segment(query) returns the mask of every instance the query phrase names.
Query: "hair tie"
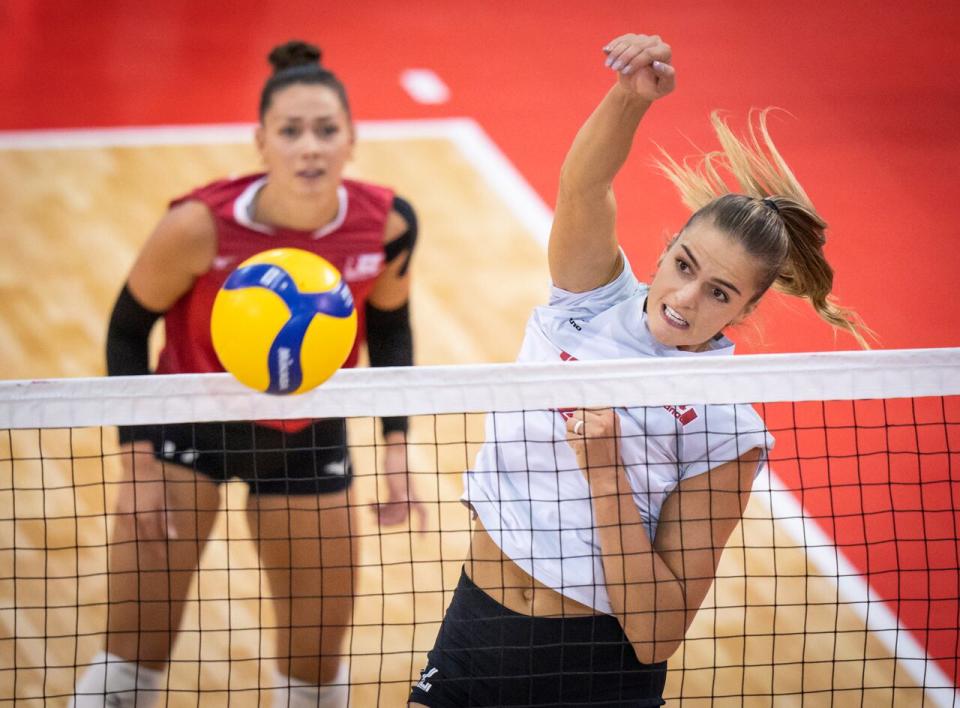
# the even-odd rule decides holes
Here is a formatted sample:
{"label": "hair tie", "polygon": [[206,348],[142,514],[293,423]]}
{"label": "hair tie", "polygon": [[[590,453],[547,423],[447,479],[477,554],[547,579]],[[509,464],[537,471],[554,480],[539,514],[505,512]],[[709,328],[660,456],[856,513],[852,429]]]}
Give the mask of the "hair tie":
{"label": "hair tie", "polygon": [[760,201],[766,206],[771,209],[779,215],[780,211],[776,203],[772,199],[768,198],[764,198]]}

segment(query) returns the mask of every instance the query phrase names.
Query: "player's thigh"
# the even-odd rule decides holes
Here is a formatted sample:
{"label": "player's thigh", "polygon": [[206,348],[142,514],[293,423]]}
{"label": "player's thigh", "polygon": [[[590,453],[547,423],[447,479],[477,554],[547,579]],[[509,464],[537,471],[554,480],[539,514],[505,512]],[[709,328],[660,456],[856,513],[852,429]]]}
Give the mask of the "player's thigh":
{"label": "player's thigh", "polygon": [[142,526],[138,525],[136,512],[122,510],[135,508],[134,498],[137,493],[137,485],[126,471],[118,487],[117,511],[113,515],[111,534],[111,572],[129,572],[162,566],[170,569],[193,570],[215,522],[220,502],[219,486],[205,476],[176,464],[164,463],[162,469],[164,501],[164,513],[168,528],[166,536],[146,535]]}
{"label": "player's thigh", "polygon": [[335,493],[315,495],[252,495],[249,500],[247,513],[252,536],[260,554],[261,567],[269,573],[274,596],[297,598],[305,596],[316,597],[319,586],[321,600],[352,596],[353,578],[357,563],[357,540],[351,535],[356,527],[352,511],[347,502],[347,491],[343,490]]}

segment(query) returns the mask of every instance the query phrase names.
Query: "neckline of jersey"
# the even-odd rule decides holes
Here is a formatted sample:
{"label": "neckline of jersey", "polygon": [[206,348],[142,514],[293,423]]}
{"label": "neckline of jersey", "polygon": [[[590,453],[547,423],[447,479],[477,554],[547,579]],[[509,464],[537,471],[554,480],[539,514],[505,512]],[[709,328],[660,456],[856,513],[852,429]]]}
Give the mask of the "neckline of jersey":
{"label": "neckline of jersey", "polygon": [[337,188],[338,209],[337,214],[333,220],[317,230],[307,231],[273,226],[256,221],[253,217],[255,197],[268,181],[267,175],[263,175],[249,184],[237,198],[234,203],[233,215],[235,220],[242,226],[261,233],[272,236],[282,232],[288,232],[308,234],[315,239],[321,238],[339,229],[343,224],[346,218],[349,206],[349,198],[345,186],[341,184]]}

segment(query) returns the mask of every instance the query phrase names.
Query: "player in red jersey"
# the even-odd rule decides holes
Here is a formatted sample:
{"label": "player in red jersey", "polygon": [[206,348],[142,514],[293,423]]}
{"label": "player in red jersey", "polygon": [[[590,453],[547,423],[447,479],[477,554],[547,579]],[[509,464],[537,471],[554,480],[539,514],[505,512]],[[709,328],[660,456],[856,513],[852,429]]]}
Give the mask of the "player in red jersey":
{"label": "player in red jersey", "polygon": [[[348,666],[341,659],[341,644],[351,618],[357,558],[347,497],[351,471],[343,419],[319,421],[220,423],[128,427],[120,430],[124,474],[111,538],[107,646],[78,681],[74,699],[76,706],[141,706],[153,701],[179,625],[191,581],[220,506],[219,483],[231,477],[242,477],[250,487],[247,517],[274,600],[277,639],[275,692],[286,706],[346,706],[348,693]],[[356,137],[344,87],[321,63],[319,49],[299,41],[275,48],[269,58],[275,70],[262,91],[256,143],[266,168],[263,174],[216,182],[175,200],[142,249],[113,310],[106,346],[110,375],[149,374],[147,338],[157,318],[164,317],[167,338],[156,373],[222,372],[211,342],[209,319],[214,296],[230,272],[247,257],[273,247],[295,247],[315,252],[338,267],[351,288],[359,316],[359,339],[345,366],[353,366],[365,334],[372,366],[412,365],[412,338],[408,314],[409,262],[418,229],[412,207],[388,189],[342,178]],[[388,500],[376,508],[380,523],[401,523],[412,511],[422,518],[424,509],[411,493],[406,476],[406,418],[383,419]]]}

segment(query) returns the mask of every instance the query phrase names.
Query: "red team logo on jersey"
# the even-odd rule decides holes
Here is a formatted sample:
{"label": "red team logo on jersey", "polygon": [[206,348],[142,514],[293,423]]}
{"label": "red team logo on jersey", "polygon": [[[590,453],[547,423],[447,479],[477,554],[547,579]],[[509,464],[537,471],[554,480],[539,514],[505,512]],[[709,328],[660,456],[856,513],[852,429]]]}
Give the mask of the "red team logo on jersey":
{"label": "red team logo on jersey", "polygon": [[[681,426],[685,426],[699,417],[694,408],[684,405],[672,406],[674,405],[666,405],[662,407],[680,422]],[[564,419],[569,419],[577,409],[574,408],[555,409]],[[565,351],[561,350],[560,357],[562,361],[577,361],[578,359]]]}
{"label": "red team logo on jersey", "polygon": [[[558,413],[566,420],[573,416],[577,408],[563,408],[554,410]],[[577,361],[577,358],[562,350],[560,352],[560,357],[562,361]]]}
{"label": "red team logo on jersey", "polygon": [[669,412],[680,422],[682,426],[685,426],[697,418],[699,416],[692,407],[682,405],[678,406],[667,405],[663,407]]}

